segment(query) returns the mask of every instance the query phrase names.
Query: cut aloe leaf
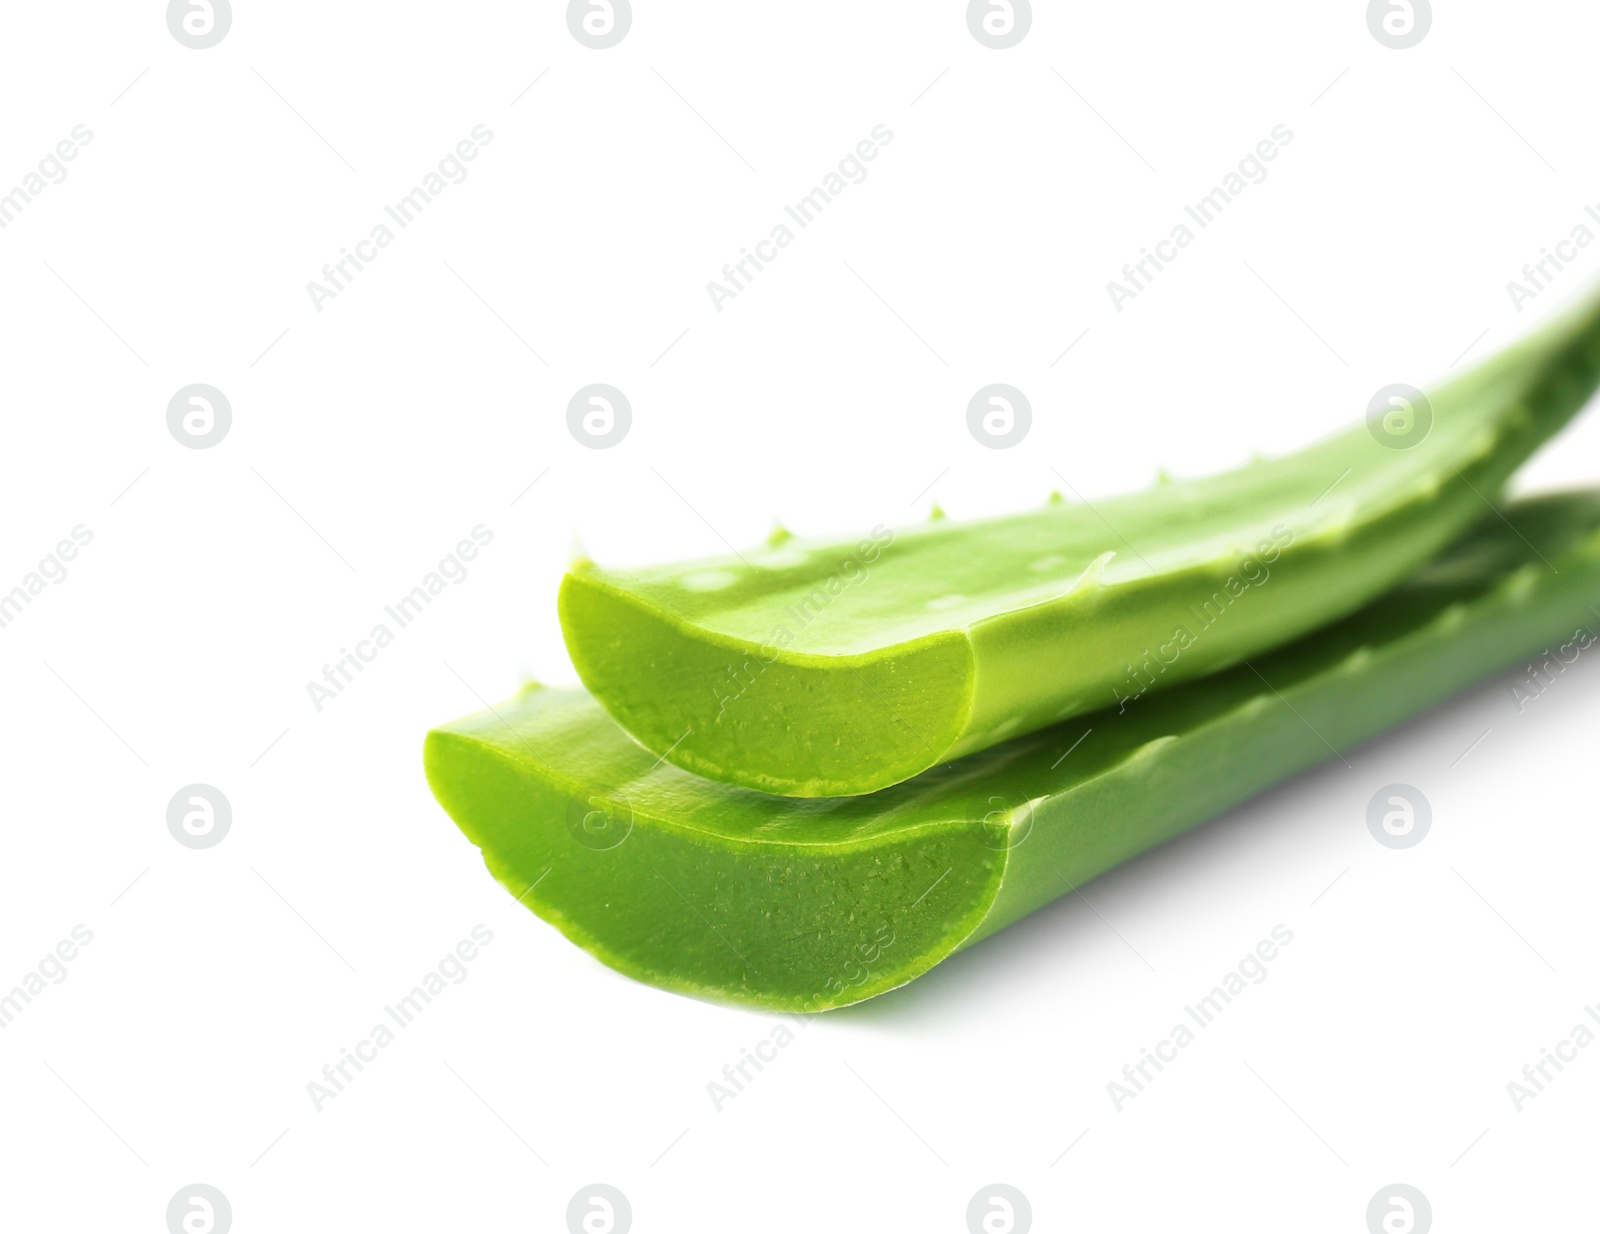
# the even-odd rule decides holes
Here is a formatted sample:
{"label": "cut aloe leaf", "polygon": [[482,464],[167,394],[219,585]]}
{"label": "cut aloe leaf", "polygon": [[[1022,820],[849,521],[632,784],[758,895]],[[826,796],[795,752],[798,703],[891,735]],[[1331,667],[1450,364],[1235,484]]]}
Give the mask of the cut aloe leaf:
{"label": "cut aloe leaf", "polygon": [[1133,856],[1548,645],[1590,639],[1600,597],[1600,492],[1528,500],[1493,518],[1405,584],[1344,621],[1224,673],[1171,690],[1124,714],[1109,712],[1027,735],[871,795],[818,801],[779,797],[698,778],[641,749],[583,692],[531,687],[512,700],[429,733],[424,758],[434,793],[511,894],[606,963],[640,980],[680,992],[776,1009],[819,1011],[887,991]]}
{"label": "cut aloe leaf", "polygon": [[624,571],[577,564],[561,585],[560,610],[567,646],[584,684],[614,718],[653,753],[710,778],[787,795],[828,796],[869,792],[1003,740],[1091,710],[1146,707],[1149,694],[1233,664],[1339,618],[1405,578],[1481,518],[1517,466],[1581,407],[1600,379],[1600,308],[1588,306],[1429,396],[1396,394],[1368,423],[1295,454],[1204,480],[1165,482],[1147,493],[1088,504],[1055,502],[1031,513],[962,525],[943,520],[838,544],[783,540],[741,555]]}

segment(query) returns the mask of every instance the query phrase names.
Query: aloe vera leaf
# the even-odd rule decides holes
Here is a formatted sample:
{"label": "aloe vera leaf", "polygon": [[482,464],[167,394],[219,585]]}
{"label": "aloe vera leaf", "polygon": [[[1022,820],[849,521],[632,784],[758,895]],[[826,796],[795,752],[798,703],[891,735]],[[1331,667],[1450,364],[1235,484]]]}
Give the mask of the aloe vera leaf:
{"label": "aloe vera leaf", "polygon": [[832,796],[872,791],[1007,738],[1107,706],[1145,706],[1147,694],[1223,668],[1337,619],[1399,582],[1481,518],[1515,468],[1584,404],[1600,377],[1600,307],[1588,305],[1431,395],[1431,426],[1406,449],[1386,447],[1366,424],[1285,457],[1092,505],[1058,502],[1024,514],[965,524],[942,521],[845,543],[784,541],[740,555],[621,572],[578,562],[563,581],[559,605],[567,646],[582,681],[618,722],[651,751],[703,776],[790,796]]}
{"label": "aloe vera leaf", "polygon": [[776,1009],[817,1010],[846,1005],[891,989],[1114,866],[1549,644],[1594,625],[1600,594],[1600,492],[1525,500],[1482,526],[1407,582],[1349,618],[1245,665],[1171,690],[1122,716],[1113,711],[1015,739],[872,795],[833,799],[789,799],[704,780],[639,748],[584,692],[533,687],[499,706],[434,730],[427,738],[424,761],[433,791],[508,891],[602,961],[642,981],[685,993]]}

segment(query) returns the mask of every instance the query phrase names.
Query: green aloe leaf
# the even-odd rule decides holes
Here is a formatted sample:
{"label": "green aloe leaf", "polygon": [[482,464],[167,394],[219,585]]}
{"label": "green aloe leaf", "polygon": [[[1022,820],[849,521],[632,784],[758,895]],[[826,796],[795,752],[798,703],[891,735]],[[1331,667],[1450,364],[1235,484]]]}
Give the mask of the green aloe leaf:
{"label": "green aloe leaf", "polygon": [[512,700],[429,733],[424,760],[436,796],[512,895],[609,965],[646,982],[687,993],[771,1008],[813,1010],[841,1006],[889,990],[1129,858],[1554,642],[1589,641],[1600,597],[1600,492],[1527,500],[1490,519],[1400,587],[1345,620],[1227,672],[1167,691],[1120,716],[1115,710],[1021,737],[870,795],[833,799],[791,799],[709,781],[683,771],[637,745],[582,691],[530,687]]}
{"label": "green aloe leaf", "polygon": [[1146,493],[1089,504],[1056,502],[1030,513],[961,525],[944,520],[837,544],[783,540],[744,554],[623,572],[580,562],[563,581],[559,607],[568,648],[584,684],[615,719],[652,752],[709,778],[797,797],[870,792],[1011,737],[1108,706],[1143,707],[1152,693],[1239,662],[1345,615],[1408,576],[1482,517],[1516,467],[1586,402],[1600,378],[1600,307],[1589,305],[1428,396],[1396,386],[1365,424],[1294,454],[1207,479],[1163,484]]}

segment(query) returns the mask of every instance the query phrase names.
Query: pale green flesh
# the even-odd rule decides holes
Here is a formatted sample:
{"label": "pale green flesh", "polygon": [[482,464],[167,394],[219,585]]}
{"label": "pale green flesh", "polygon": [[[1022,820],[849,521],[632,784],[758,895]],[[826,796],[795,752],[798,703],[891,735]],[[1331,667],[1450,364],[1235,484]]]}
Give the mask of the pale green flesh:
{"label": "pale green flesh", "polygon": [[1600,493],[1528,500],[1489,520],[1406,583],[1344,621],[1237,668],[1145,699],[1125,713],[1105,712],[1014,739],[868,796],[800,801],[708,781],[680,770],[639,747],[583,693],[539,688],[430,733],[425,758],[433,791],[510,892],[601,960],[643,981],[690,994],[779,1009],[818,1010],[859,1001],[910,981],[944,958],[1218,812],[1393,725],[1473,682],[1600,622]]}
{"label": "pale green flesh", "polygon": [[1223,475],[1087,505],[1056,503],[1025,514],[963,525],[938,522],[835,545],[791,540],[740,555],[622,572],[581,564],[564,580],[559,604],[568,647],[583,682],[619,723],[651,751],[703,776],[787,795],[828,796],[870,792],[1009,737],[1109,705],[1218,670],[1335,620],[1406,577],[1480,518],[1519,464],[1584,404],[1600,376],[1600,310],[1589,306],[1432,394],[1432,434],[1408,450],[1382,446],[1364,425],[1295,454]]}

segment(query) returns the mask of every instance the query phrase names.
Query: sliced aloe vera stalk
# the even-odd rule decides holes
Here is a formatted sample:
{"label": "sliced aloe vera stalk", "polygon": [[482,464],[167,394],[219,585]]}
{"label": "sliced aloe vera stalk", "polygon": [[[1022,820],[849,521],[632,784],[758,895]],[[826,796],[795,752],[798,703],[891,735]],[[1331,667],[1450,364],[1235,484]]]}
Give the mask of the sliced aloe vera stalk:
{"label": "sliced aloe vera stalk", "polygon": [[781,542],[745,554],[622,572],[580,562],[563,581],[559,607],[568,650],[585,685],[625,729],[654,753],[707,777],[790,796],[832,796],[872,791],[1013,736],[1107,706],[1146,705],[1145,695],[1232,664],[1339,618],[1406,577],[1482,517],[1516,467],[1580,408],[1600,379],[1600,308],[1589,305],[1426,398],[1398,398],[1371,422],[1290,456],[1093,505],[1055,503],[1030,513],[962,525],[944,521],[844,543]]}
{"label": "sliced aloe vera stalk", "polygon": [[512,700],[429,733],[424,761],[435,794],[510,893],[606,963],[644,982],[691,994],[778,1009],[815,1010],[847,1005],[891,989],[1134,855],[1404,719],[1458,689],[1597,622],[1589,605],[1600,602],[1600,492],[1527,500],[1494,517],[1413,579],[1342,622],[1225,673],[1173,689],[1122,715],[1113,711],[1021,737],[869,796],[820,800],[777,797],[696,777],[641,749],[583,692],[531,687]]}

